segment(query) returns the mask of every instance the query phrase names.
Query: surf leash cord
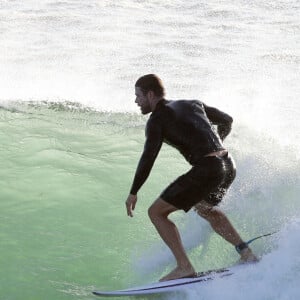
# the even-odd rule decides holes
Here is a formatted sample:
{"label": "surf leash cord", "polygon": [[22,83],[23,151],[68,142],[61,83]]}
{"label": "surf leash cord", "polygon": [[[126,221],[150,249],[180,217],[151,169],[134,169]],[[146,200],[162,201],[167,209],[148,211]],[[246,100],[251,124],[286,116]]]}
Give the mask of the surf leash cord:
{"label": "surf leash cord", "polygon": [[252,243],[254,241],[263,237],[269,236],[274,234],[278,232],[277,230],[276,232],[274,232],[258,236],[254,238],[249,240],[249,241],[241,243],[241,244],[235,246],[236,251],[240,254],[242,250],[246,249],[250,243]]}

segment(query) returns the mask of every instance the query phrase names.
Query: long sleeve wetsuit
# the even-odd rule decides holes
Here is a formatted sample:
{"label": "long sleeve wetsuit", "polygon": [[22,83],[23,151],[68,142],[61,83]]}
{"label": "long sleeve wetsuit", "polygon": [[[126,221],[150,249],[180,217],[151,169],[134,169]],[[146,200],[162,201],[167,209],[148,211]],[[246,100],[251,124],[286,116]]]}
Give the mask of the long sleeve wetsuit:
{"label": "long sleeve wetsuit", "polygon": [[[210,107],[197,100],[181,100],[173,101],[161,100],[158,104],[148,120],[146,127],[146,139],[143,152],[138,165],[130,192],[131,194],[135,195],[146,180],[149,175],[155,160],[159,152],[163,142],[168,143],[180,151],[180,152],[191,165],[196,165],[198,160],[207,154],[224,149],[222,142],[231,131],[232,117],[216,108]],[[217,132],[213,126],[212,125],[217,125]]]}

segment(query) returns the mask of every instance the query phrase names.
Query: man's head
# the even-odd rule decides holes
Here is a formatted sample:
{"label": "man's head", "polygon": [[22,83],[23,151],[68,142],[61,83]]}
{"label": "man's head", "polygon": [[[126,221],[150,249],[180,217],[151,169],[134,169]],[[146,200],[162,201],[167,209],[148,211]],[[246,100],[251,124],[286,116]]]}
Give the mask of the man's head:
{"label": "man's head", "polygon": [[162,82],[160,78],[154,74],[150,74],[142,76],[138,79],[135,85],[135,92],[136,98],[135,102],[141,107],[141,110],[143,114],[148,114],[148,113],[153,111],[160,100],[164,98],[165,92]]}

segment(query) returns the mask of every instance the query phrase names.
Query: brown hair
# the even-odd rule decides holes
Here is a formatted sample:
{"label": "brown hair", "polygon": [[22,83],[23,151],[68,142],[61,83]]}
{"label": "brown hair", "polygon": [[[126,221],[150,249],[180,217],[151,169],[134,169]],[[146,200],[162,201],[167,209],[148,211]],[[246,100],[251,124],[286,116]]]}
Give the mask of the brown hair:
{"label": "brown hair", "polygon": [[153,91],[154,93],[157,97],[161,97],[165,96],[165,90],[161,80],[157,75],[153,74],[148,74],[141,77],[136,81],[135,86],[136,87],[138,87],[143,91],[144,95],[148,93],[149,91]]}

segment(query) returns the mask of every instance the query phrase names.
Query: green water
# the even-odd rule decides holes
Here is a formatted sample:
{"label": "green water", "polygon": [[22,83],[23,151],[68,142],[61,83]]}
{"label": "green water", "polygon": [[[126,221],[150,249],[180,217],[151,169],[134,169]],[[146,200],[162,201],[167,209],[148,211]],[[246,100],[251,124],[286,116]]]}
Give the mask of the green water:
{"label": "green water", "polygon": [[[163,150],[153,173],[140,196],[135,218],[131,219],[127,217],[124,205],[139,156],[143,146],[145,119],[137,115],[101,113],[81,108],[73,104],[29,103],[25,104],[16,103],[0,110],[1,142],[0,148],[1,174],[0,202],[1,216],[0,246],[1,276],[0,299],[92,299],[91,291],[96,288],[109,289],[124,287],[130,283],[142,281],[131,269],[133,259],[133,250],[138,244],[144,248],[153,241],[157,241],[157,235],[147,219],[147,207],[168,181],[168,176],[174,176],[169,163],[178,165],[178,173],[187,166],[181,160],[176,163],[176,153]],[[169,166],[164,175],[159,175],[162,168],[166,169],[161,160]]]}

